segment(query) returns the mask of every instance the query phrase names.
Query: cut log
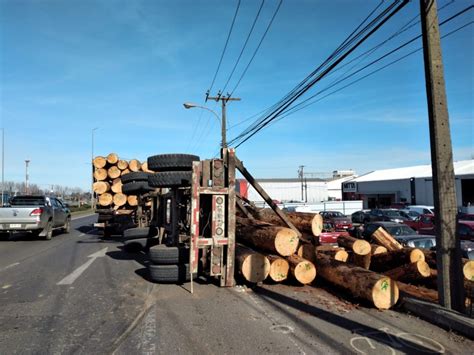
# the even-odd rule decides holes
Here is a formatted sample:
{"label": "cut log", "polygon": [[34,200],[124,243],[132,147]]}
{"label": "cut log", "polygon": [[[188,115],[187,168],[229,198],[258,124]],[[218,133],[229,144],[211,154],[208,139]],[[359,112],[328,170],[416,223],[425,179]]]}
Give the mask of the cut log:
{"label": "cut log", "polygon": [[273,281],[277,282],[281,282],[287,279],[290,267],[288,261],[283,258],[279,256],[273,255],[269,255],[265,256],[267,257],[270,263],[270,267],[269,276]]}
{"label": "cut log", "polygon": [[109,206],[112,204],[113,200],[113,196],[109,193],[105,193],[101,195],[99,195],[98,202],[99,205],[104,207]]}
{"label": "cut log", "polygon": [[371,262],[371,253],[370,253],[363,255],[352,253],[351,258],[351,262],[355,265],[363,268],[367,270],[369,270]]}
{"label": "cut log", "polygon": [[122,176],[131,172],[128,168],[126,169],[125,169],[121,172],[121,176]]}
{"label": "cut log", "polygon": [[379,244],[385,247],[389,251],[394,251],[399,250],[403,248],[403,246],[390,235],[386,230],[381,227],[379,227],[372,235],[372,239],[373,239]]}
{"label": "cut log", "polygon": [[390,251],[386,253],[378,254],[372,256],[371,266],[371,270],[378,272],[383,272],[391,270],[396,268],[402,265],[416,262],[420,260],[425,262],[425,256],[422,250],[415,248],[404,248],[397,251]]}
{"label": "cut log", "polygon": [[463,267],[463,272],[465,280],[474,281],[474,260],[471,260],[463,259],[464,266]]}
{"label": "cut log", "polygon": [[107,170],[108,176],[111,179],[115,179],[121,176],[121,172],[123,172],[115,165],[113,166],[112,166]]}
{"label": "cut log", "polygon": [[[437,274],[438,274],[436,269],[430,269],[430,276],[427,278],[422,280],[422,284],[427,287],[436,290],[438,289],[437,280]],[[473,298],[474,296],[474,282],[464,279],[464,283],[465,295],[468,298]]]}
{"label": "cut log", "polygon": [[416,262],[403,265],[396,268],[388,271],[384,273],[384,274],[393,279],[399,281],[406,282],[410,282],[417,281],[421,279],[429,277],[431,274],[429,265],[424,261],[420,260]]}
{"label": "cut log", "polygon": [[236,236],[239,241],[264,251],[283,256],[288,256],[296,253],[299,240],[298,236],[295,231],[288,228],[273,225],[259,221],[236,217]]}
{"label": "cut log", "polygon": [[95,180],[100,181],[106,180],[108,176],[107,174],[107,170],[103,168],[100,168],[95,170],[93,175],[94,175]]}
{"label": "cut log", "polygon": [[112,153],[108,154],[106,158],[108,163],[112,165],[115,165],[118,161],[119,159],[117,154],[115,153]]}
{"label": "cut log", "polygon": [[270,271],[270,262],[267,257],[247,247],[240,244],[236,244],[235,253],[236,262],[237,266],[237,271],[249,282],[256,283],[264,281],[267,277]]}
{"label": "cut log", "polygon": [[437,303],[438,301],[438,292],[424,287],[411,285],[398,281],[397,280],[397,285],[400,291],[400,298],[402,299],[405,297],[412,297],[416,298],[430,302]]}
{"label": "cut log", "polygon": [[98,156],[93,159],[93,164],[94,168],[98,169],[103,168],[106,166],[107,162],[106,158],[105,158],[101,156]]}
{"label": "cut log", "polygon": [[375,244],[371,244],[371,254],[373,255],[385,253],[387,252],[387,248],[386,248],[383,246]]}
{"label": "cut log", "polygon": [[342,261],[344,264],[349,258],[349,253],[342,248],[340,247],[327,248],[325,245],[321,245],[316,247],[316,258],[318,258],[318,253],[322,253],[322,254],[330,256],[330,257],[335,260]]}
{"label": "cut log", "polygon": [[125,194],[121,193],[118,193],[113,196],[113,201],[115,206],[122,206],[126,204],[127,202],[127,197]]}
{"label": "cut log", "polygon": [[[313,213],[289,212],[285,212],[290,221],[300,232],[304,232],[312,234],[314,236],[319,236],[322,230],[323,223],[321,215]],[[258,210],[255,216],[256,219],[269,223],[280,226],[287,227],[285,223],[275,214],[273,210],[267,208]]]}
{"label": "cut log", "polygon": [[334,285],[346,290],[355,297],[361,298],[370,301],[379,309],[388,309],[395,305],[399,296],[397,284],[387,276],[378,274],[362,268],[331,259],[330,257],[319,253],[315,263],[318,271],[318,275]]}
{"label": "cut log", "polygon": [[337,241],[338,245],[345,248],[346,250],[350,250],[359,255],[366,255],[371,253],[371,248],[370,244],[366,241],[361,239],[357,239],[349,236],[338,236]]}
{"label": "cut log", "polygon": [[314,264],[310,261],[303,258],[297,255],[291,255],[286,257],[287,261],[289,262],[290,268],[291,273],[296,280],[302,284],[306,285],[310,283],[315,279],[316,275],[316,268]]}
{"label": "cut log", "polygon": [[102,194],[110,190],[110,185],[108,182],[104,181],[98,181],[93,183],[93,191],[97,194]]}
{"label": "cut log", "polygon": [[122,186],[123,186],[122,182],[120,178],[117,178],[113,180],[111,190],[115,193],[122,193]]}
{"label": "cut log", "polygon": [[128,169],[133,172],[135,172],[140,171],[141,167],[141,163],[137,159],[133,159],[131,160],[130,160]]}
{"label": "cut log", "polygon": [[305,244],[301,244],[298,248],[297,255],[303,258],[312,262],[314,262],[315,256],[315,248],[312,244],[304,243]]}
{"label": "cut log", "polygon": [[117,162],[117,166],[120,170],[124,170],[128,168],[128,162],[125,160],[120,160]]}
{"label": "cut log", "polygon": [[138,204],[138,200],[137,196],[133,195],[129,195],[128,197],[127,195],[127,201],[130,206],[137,206]]}
{"label": "cut log", "polygon": [[148,169],[148,164],[146,160],[145,162],[141,164],[141,170],[145,172],[153,173],[153,171]]}

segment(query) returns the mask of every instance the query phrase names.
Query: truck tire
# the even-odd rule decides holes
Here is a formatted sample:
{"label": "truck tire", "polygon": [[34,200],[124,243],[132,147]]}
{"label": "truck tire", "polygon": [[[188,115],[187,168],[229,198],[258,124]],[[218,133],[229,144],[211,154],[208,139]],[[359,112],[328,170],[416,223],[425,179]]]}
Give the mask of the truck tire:
{"label": "truck tire", "polygon": [[148,165],[148,169],[158,172],[171,171],[188,171],[192,170],[192,165],[194,161],[200,161],[200,157],[195,155],[183,154],[163,154],[159,155],[148,157],[147,161]]}
{"label": "truck tire", "polygon": [[148,175],[150,175],[150,173],[144,172],[131,172],[121,176],[121,180],[123,184],[125,184],[131,182],[135,182],[142,181],[146,182],[148,179]]}
{"label": "truck tire", "polygon": [[66,221],[63,227],[63,229],[64,233],[69,234],[71,229],[71,217],[67,217]]}
{"label": "truck tire", "polygon": [[153,237],[157,235],[157,231],[155,227],[146,227],[144,228],[132,228],[128,229],[123,232],[123,239],[126,240],[131,240],[145,238],[149,238]]}
{"label": "truck tire", "polygon": [[124,242],[124,250],[127,252],[131,253],[135,253],[139,252],[143,250],[147,247],[148,239],[149,238],[139,238],[141,239],[128,240]]}
{"label": "truck tire", "polygon": [[150,187],[158,188],[167,187],[179,187],[190,186],[192,178],[192,171],[167,171],[165,172],[160,172],[153,174],[149,176],[148,183]]}
{"label": "truck tire", "polygon": [[149,256],[151,261],[155,264],[159,265],[182,264],[189,262],[189,249],[182,247],[172,247],[162,244],[160,245],[155,245],[149,249]]}
{"label": "truck tire", "polygon": [[140,181],[128,182],[122,185],[122,193],[126,194],[127,195],[138,195],[142,194],[147,193],[154,190],[148,185],[148,180],[146,181]]}
{"label": "truck tire", "polygon": [[[189,264],[169,265],[157,265],[149,264],[148,266],[151,280],[161,283],[178,283],[185,282],[190,280],[189,269]],[[193,275],[193,279],[197,276]]]}

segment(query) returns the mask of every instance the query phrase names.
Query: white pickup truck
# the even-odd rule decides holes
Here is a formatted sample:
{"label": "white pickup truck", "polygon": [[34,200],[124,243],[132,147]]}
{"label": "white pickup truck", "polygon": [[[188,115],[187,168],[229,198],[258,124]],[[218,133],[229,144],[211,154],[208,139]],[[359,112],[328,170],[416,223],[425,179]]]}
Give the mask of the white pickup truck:
{"label": "white pickup truck", "polygon": [[52,237],[54,229],[62,229],[68,234],[70,230],[71,217],[70,210],[60,200],[54,197],[42,196],[28,196],[16,196],[11,199],[9,207],[4,207],[0,208],[0,233],[29,232],[37,236],[50,240]]}

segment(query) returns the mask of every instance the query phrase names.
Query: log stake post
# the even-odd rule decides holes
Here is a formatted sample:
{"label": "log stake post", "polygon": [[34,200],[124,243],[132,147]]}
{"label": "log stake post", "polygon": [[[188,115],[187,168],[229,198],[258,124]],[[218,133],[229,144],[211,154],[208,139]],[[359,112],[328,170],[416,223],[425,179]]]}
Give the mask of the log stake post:
{"label": "log stake post", "polygon": [[301,233],[299,231],[291,222],[283,211],[274,203],[270,197],[257,181],[253,177],[250,173],[244,166],[242,162],[235,156],[235,163],[237,168],[247,180],[251,184],[264,200],[272,209],[278,216],[289,228],[293,230],[297,233],[298,237],[301,237]]}
{"label": "log stake post", "polygon": [[422,33],[426,89],[428,108],[434,199],[434,206],[436,210],[435,218],[437,229],[436,237],[439,303],[445,307],[459,311],[463,310],[463,303],[464,297],[462,283],[460,244],[456,237],[456,198],[451,137],[450,133],[443,65],[442,58],[436,0],[420,0],[420,10]]}

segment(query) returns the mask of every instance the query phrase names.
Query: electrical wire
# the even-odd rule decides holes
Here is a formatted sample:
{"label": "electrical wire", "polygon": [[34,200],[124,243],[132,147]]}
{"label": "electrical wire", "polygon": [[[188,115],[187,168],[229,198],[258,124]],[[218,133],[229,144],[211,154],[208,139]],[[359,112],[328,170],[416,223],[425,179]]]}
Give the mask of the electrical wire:
{"label": "electrical wire", "polygon": [[248,34],[240,53],[229,76],[222,90],[223,94],[224,93],[226,88],[230,81],[238,65],[247,45],[252,33],[260,15],[260,14],[266,0],[262,0],[262,1],[259,8],[255,18]]}
{"label": "electrical wire", "polygon": [[221,55],[218,65],[208,92],[210,92],[212,89],[219,71],[223,58],[225,54],[228,43],[232,32],[239,9],[240,8],[241,0],[238,0],[237,6],[234,15],[227,37],[224,48]]}

